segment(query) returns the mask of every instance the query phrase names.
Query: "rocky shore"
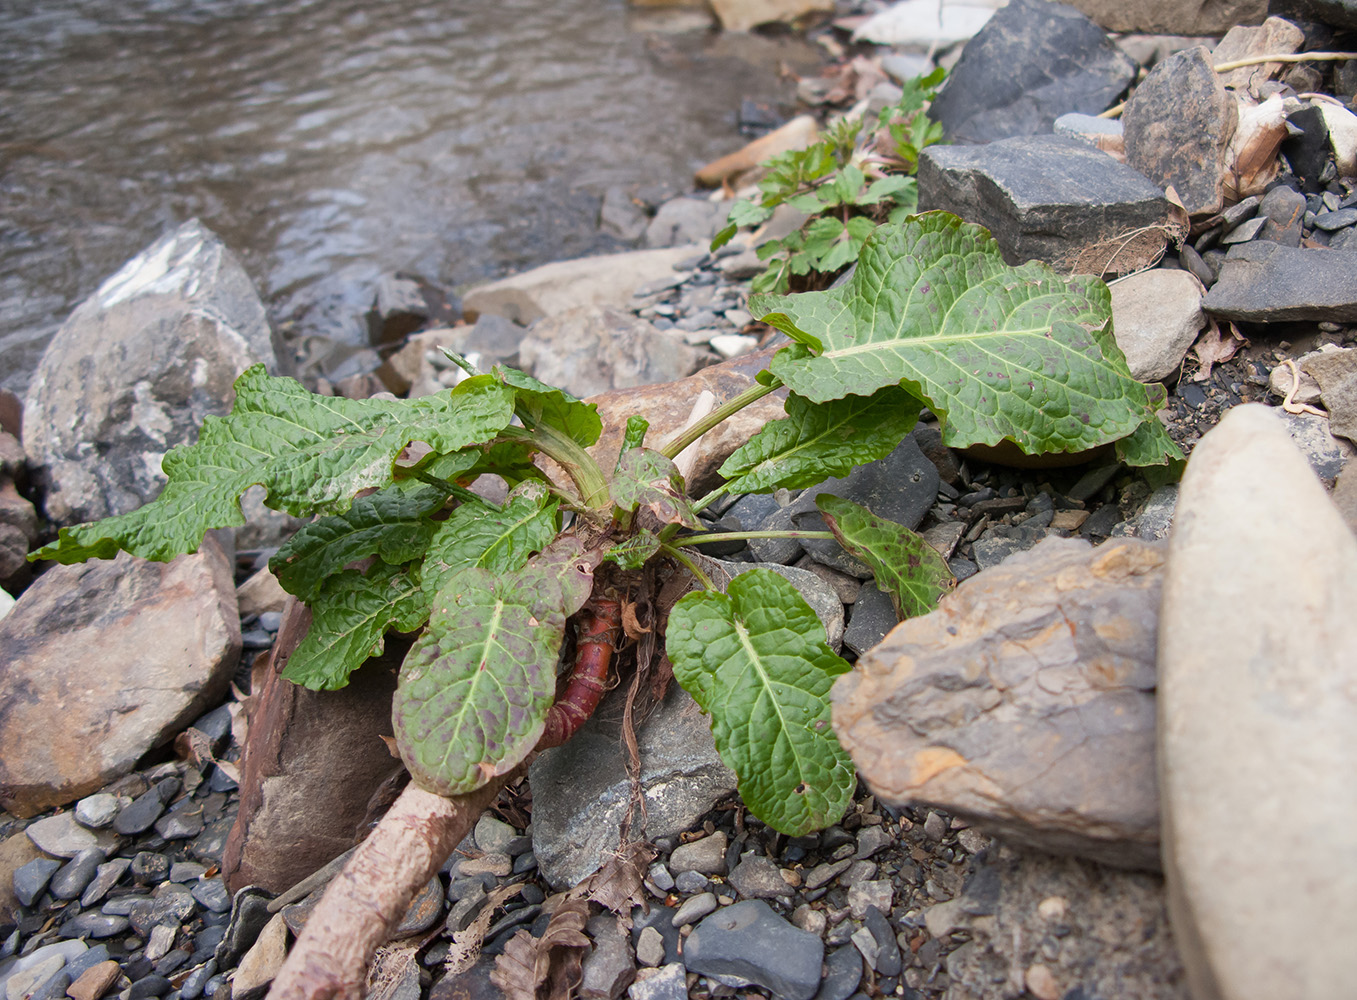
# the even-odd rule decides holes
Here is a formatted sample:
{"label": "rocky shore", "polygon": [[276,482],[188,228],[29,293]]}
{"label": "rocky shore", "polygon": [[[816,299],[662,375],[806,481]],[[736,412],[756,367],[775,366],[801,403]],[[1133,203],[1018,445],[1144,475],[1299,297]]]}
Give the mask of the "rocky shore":
{"label": "rocky shore", "polygon": [[[834,689],[834,724],[862,779],[843,822],[806,838],[780,836],[745,811],[698,708],[676,687],[637,729],[642,812],[621,746],[623,686],[567,745],[543,753],[476,826],[412,905],[369,982],[372,1000],[456,1000],[504,995],[490,973],[516,935],[541,939],[556,912],[586,897],[574,996],[642,1000],[719,997],[1099,1000],[1347,996],[1357,978],[1357,798],[1351,794],[1357,686],[1357,473],[1350,467],[1357,421],[1357,56],[1357,11],[1347,2],[1202,7],[1011,0],[1007,7],[770,2],[756,16],[732,0],[712,2],[727,30],[804,17],[835,63],[797,91],[816,114],[888,105],[905,79],[940,63],[951,75],[932,112],[955,144],[929,147],[919,161],[919,203],[987,226],[1010,261],[1033,259],[1110,280],[1116,336],[1136,378],[1165,387],[1161,419],[1190,460],[1180,483],[1129,472],[1108,452],[1012,466],[1008,455],[948,449],[931,414],[889,457],[804,491],[728,497],[702,513],[714,525],[740,531],[822,527],[813,497],[830,491],[923,534],[960,582],[932,614],[901,623],[868,569],[833,543],[774,538],[711,545],[702,560],[715,579],[759,563],[787,576],[821,618],[831,645],[857,665]],[[263,995],[337,865],[399,790],[404,772],[386,746],[397,641],[340,692],[308,692],[278,680],[269,656],[290,606],[266,562],[298,522],[247,501],[248,524],[167,565],[118,560],[30,571],[23,554],[58,526],[135,509],[161,489],[160,457],[229,405],[231,380],[258,360],[324,394],[425,396],[461,379],[443,347],[486,366],[503,360],[598,404],[607,431],[595,450],[612,461],[626,413],[645,413],[655,441],[680,431],[702,391],[726,400],[749,386],[780,338],[747,310],[760,244],[801,224],[788,211],[714,252],[707,247],[761,158],[812,141],[817,119],[803,115],[698,174],[715,188],[646,209],[630,191],[609,192],[599,225],[639,245],[634,252],[557,263],[464,292],[459,319],[432,308],[418,281],[392,276],[374,296],[372,348],[303,352],[277,335],[236,256],[197,221],[183,224],[111,276],[54,338],[25,402],[0,397],[0,815],[0,987],[6,1000],[249,1000]],[[772,395],[685,454],[692,492],[710,487],[722,458],[783,408]]]}

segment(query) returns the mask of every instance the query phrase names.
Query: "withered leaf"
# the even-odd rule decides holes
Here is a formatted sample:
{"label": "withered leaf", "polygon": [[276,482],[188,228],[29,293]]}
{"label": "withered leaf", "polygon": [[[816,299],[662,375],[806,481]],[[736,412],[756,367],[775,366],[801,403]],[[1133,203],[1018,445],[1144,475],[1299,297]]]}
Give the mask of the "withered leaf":
{"label": "withered leaf", "polygon": [[590,939],[582,932],[589,914],[587,901],[567,898],[557,907],[541,937],[535,938],[526,930],[521,930],[507,943],[504,953],[498,957],[490,976],[492,983],[503,991],[507,1000],[567,1000],[579,982],[583,949],[590,946]]}
{"label": "withered leaf", "polygon": [[643,871],[657,853],[652,846],[642,841],[633,841],[621,846],[618,851],[610,855],[599,869],[576,887],[570,895],[598,903],[615,914],[628,930],[631,926],[631,912],[636,905],[648,908],[643,883]]}

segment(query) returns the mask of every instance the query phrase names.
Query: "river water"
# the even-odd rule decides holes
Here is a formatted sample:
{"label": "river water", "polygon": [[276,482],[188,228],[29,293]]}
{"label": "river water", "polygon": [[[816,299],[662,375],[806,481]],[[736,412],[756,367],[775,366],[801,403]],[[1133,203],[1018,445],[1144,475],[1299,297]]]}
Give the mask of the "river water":
{"label": "river water", "polygon": [[787,106],[793,87],[776,76],[783,61],[805,69],[815,56],[799,43],[700,31],[656,33],[618,0],[43,0],[0,4],[0,385],[22,392],[48,338],[75,304],[150,241],[189,217],[198,216],[241,255],[275,323],[296,334],[354,335],[380,274],[401,269],[449,288],[543,262],[620,248],[596,228],[600,197],[611,184],[686,192],[693,168],[742,144],[736,117],[743,97]]}

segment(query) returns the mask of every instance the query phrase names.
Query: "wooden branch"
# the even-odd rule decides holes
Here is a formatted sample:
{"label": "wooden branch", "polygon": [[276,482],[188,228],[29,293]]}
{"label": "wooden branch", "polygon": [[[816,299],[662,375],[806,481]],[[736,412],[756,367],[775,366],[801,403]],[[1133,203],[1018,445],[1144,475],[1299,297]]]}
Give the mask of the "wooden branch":
{"label": "wooden branch", "polygon": [[466,795],[446,798],[410,784],[331,884],[311,916],[269,991],[269,1000],[360,1000],[365,991],[368,963],[378,947],[385,943],[417,892],[428,882],[507,782],[521,773],[517,769]]}

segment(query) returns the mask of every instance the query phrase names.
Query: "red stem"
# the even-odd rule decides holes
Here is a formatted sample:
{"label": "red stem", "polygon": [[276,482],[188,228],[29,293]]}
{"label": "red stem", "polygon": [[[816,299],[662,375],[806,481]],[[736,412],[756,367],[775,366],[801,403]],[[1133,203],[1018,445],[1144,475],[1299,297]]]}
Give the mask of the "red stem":
{"label": "red stem", "polygon": [[544,732],[537,745],[539,750],[561,745],[573,735],[593,713],[606,689],[606,676],[621,632],[621,607],[620,602],[606,599],[592,600],[579,627],[576,658],[567,686],[549,711]]}

